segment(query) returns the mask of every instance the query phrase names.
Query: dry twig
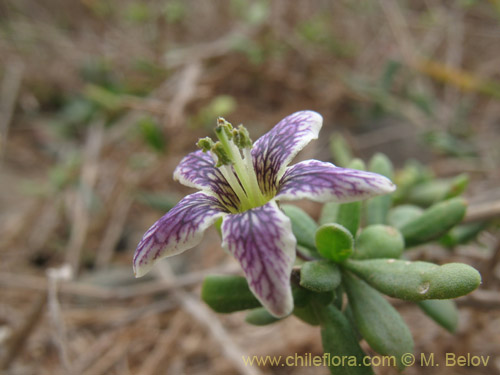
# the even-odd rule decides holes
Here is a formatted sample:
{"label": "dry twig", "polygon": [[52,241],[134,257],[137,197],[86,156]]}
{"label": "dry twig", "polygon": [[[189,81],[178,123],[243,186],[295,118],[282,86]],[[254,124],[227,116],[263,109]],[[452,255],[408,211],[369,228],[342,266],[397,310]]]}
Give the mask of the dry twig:
{"label": "dry twig", "polygon": [[14,111],[19,89],[23,78],[24,68],[24,64],[20,61],[16,59],[7,63],[1,88],[0,97],[0,160],[2,160],[3,155],[8,136],[8,132]]}
{"label": "dry twig", "polygon": [[[482,276],[483,284],[485,287],[489,287],[493,282],[495,278],[495,272],[497,267],[500,263],[500,235],[497,240],[497,244],[493,250],[493,253],[490,259],[486,262],[485,262],[481,272]],[[498,297],[498,301],[500,301],[500,294]]]}
{"label": "dry twig", "polygon": [[470,306],[475,308],[484,309],[491,309],[495,310],[500,308],[500,292],[491,290],[484,290],[480,289],[475,291],[468,295],[460,298],[456,300],[458,305],[466,306]]}
{"label": "dry twig", "polygon": [[124,357],[129,349],[129,341],[124,337],[119,337],[110,343],[113,345],[110,345],[108,350],[100,353],[98,360],[90,367],[81,374],[85,375],[96,375],[107,374],[108,372],[117,362]]}
{"label": "dry twig", "polygon": [[67,265],[63,265],[61,268],[55,269],[47,269],[47,276],[49,280],[48,291],[48,309],[50,320],[52,327],[53,339],[57,346],[61,362],[65,371],[68,375],[72,373],[67,344],[66,331],[57,294],[57,285],[59,280],[69,280],[72,276],[71,266]]}
{"label": "dry twig", "polygon": [[178,86],[179,84],[178,92],[170,103],[168,108],[169,118],[169,127],[174,128],[178,127],[184,119],[184,114],[185,108],[190,101],[195,97],[197,84],[202,72],[202,65],[198,62],[194,62],[187,65],[182,71],[180,76]]}
{"label": "dry twig", "polygon": [[167,356],[172,352],[172,348],[185,328],[189,326],[189,321],[182,312],[177,312],[175,316],[170,321],[169,328],[163,331],[158,338],[155,344],[154,350],[147,356],[142,364],[138,373],[142,375],[155,375]]}
{"label": "dry twig", "polygon": [[47,299],[46,294],[43,294],[38,297],[33,305],[32,309],[28,314],[21,327],[9,337],[6,347],[5,355],[0,362],[0,370],[6,370],[22,350],[22,348],[33,331],[36,327],[44,312]]}
{"label": "dry twig", "polygon": [[117,244],[123,231],[129,211],[132,205],[133,201],[132,197],[130,197],[128,189],[124,189],[116,200],[110,220],[100,245],[96,253],[96,266],[100,268],[102,267],[106,267],[110,262]]}
{"label": "dry twig", "polygon": [[498,201],[488,202],[472,205],[468,209],[466,215],[463,221],[464,223],[482,221],[500,217],[500,200],[496,200]]}
{"label": "dry twig", "polygon": [[[177,299],[185,311],[206,328],[213,338],[219,345],[223,353],[229,361],[231,361],[241,374],[250,375],[258,375],[263,373],[256,367],[250,366],[246,366],[242,360],[244,353],[232,339],[215,315],[203,304],[197,299],[190,294],[181,290],[173,290],[173,297]],[[155,270],[157,275],[161,280],[170,281],[175,278],[169,267],[168,263],[164,262],[158,264]]]}
{"label": "dry twig", "polygon": [[[59,293],[78,295],[84,297],[111,300],[115,300],[128,299],[136,297],[168,292],[174,289],[196,285],[208,275],[213,273],[230,274],[238,273],[240,270],[235,264],[231,264],[200,271],[188,273],[170,281],[158,280],[140,283],[138,285],[119,287],[102,287],[91,285],[77,281],[66,281],[58,285]],[[10,273],[2,272],[0,275],[0,286],[12,288],[29,289],[39,291],[47,291],[48,287],[48,283],[45,278],[38,276],[16,273]]]}
{"label": "dry twig", "polygon": [[80,187],[74,201],[72,222],[70,238],[66,251],[66,261],[72,268],[74,272],[78,271],[80,260],[80,254],[85,241],[89,224],[89,213],[87,207],[87,199],[89,192],[91,192],[97,180],[99,166],[98,161],[99,155],[103,141],[104,131],[104,123],[101,121],[89,127],[84,154],[84,164],[81,171],[80,182]]}

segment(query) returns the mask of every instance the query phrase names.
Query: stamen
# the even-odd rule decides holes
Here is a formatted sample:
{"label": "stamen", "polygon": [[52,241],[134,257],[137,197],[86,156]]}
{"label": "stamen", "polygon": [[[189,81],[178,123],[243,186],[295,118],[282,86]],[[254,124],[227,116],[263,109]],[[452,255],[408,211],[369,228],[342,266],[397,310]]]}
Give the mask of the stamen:
{"label": "stamen", "polygon": [[253,207],[247,195],[240,184],[236,176],[232,170],[230,166],[224,165],[219,168],[221,172],[237,195],[240,200],[241,206],[242,204],[241,210],[244,211]]}
{"label": "stamen", "polygon": [[224,177],[240,200],[241,205],[240,209],[243,211],[263,205],[268,201],[260,189],[254,168],[250,151],[252,144],[248,131],[241,125],[236,129],[228,122],[222,118],[217,118],[218,125],[215,130],[216,135],[219,141],[215,143],[209,138],[199,139],[198,146],[205,152],[210,151],[215,162]]}
{"label": "stamen", "polygon": [[214,147],[214,143],[212,139],[209,137],[204,137],[206,138],[199,139],[198,143],[197,141],[197,145],[203,152],[207,152],[209,151]]}
{"label": "stamen", "polygon": [[250,177],[249,179],[252,186],[252,190],[257,191],[260,202],[262,205],[266,203],[266,199],[260,188],[255,171],[253,164],[253,161],[250,148],[244,148],[242,150],[244,158],[245,167]]}
{"label": "stamen", "polygon": [[240,151],[232,141],[229,144],[234,163],[234,168],[251,202],[254,202],[254,206],[258,206],[264,204],[265,200],[263,195],[260,190],[255,173],[251,160],[251,155],[249,159],[247,159],[251,162],[245,162],[241,155]]}
{"label": "stamen", "polygon": [[251,204],[247,195],[243,189],[237,178],[234,173],[231,165],[227,165],[221,164],[217,154],[212,150],[210,154],[215,163],[217,168],[218,168],[237,196],[239,200],[241,205],[242,205],[241,210],[246,210],[251,208]]}
{"label": "stamen", "polygon": [[252,146],[252,141],[246,128],[242,125],[240,124],[238,128],[233,130],[233,136],[234,142],[237,147],[242,150],[248,148],[250,149]]}
{"label": "stamen", "polygon": [[224,146],[221,142],[216,142],[212,148],[212,152],[217,156],[217,162],[216,167],[220,167],[224,165],[230,165],[234,163],[234,162]]}
{"label": "stamen", "polygon": [[224,132],[229,140],[231,140],[233,136],[232,134],[233,130],[233,125],[224,119],[224,118],[220,117],[217,119],[218,125],[215,130],[215,131],[219,139],[219,132],[224,131]]}

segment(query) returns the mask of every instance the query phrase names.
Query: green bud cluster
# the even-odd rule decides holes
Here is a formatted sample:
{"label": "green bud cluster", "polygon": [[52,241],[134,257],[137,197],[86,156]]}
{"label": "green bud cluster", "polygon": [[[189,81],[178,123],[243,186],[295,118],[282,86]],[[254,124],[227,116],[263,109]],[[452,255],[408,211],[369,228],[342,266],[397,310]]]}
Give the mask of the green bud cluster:
{"label": "green bud cluster", "polygon": [[236,210],[233,206],[228,208],[231,212],[241,212],[256,207],[260,206],[268,202],[270,198],[265,196],[260,189],[253,163],[250,150],[252,146],[252,141],[246,128],[242,125],[235,128],[227,121],[223,117],[218,117],[215,133],[219,141],[215,142],[208,137],[200,139],[196,145],[204,152],[210,152],[212,157],[220,171],[231,187],[239,200],[239,206]]}
{"label": "green bud cluster", "polygon": [[217,121],[217,125],[214,131],[219,141],[215,142],[209,137],[202,138],[197,142],[197,146],[204,152],[211,152],[217,157],[217,163],[216,168],[225,165],[231,165],[235,162],[230,149],[230,143],[234,144],[238,150],[247,149],[251,148],[253,144],[248,131],[241,123],[238,128],[234,128],[231,123],[230,123],[220,116]]}

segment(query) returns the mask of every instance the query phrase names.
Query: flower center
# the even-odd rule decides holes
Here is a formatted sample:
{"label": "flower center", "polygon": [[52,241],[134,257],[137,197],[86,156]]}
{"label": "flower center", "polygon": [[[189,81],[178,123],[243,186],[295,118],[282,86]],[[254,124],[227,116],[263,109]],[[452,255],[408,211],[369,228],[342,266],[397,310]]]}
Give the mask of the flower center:
{"label": "flower center", "polygon": [[223,118],[219,118],[215,133],[218,139],[215,143],[208,137],[199,140],[197,144],[204,152],[210,152],[217,166],[239,199],[241,204],[240,211],[244,211],[261,206],[270,201],[265,196],[260,189],[252,161],[251,153],[252,141],[246,128],[242,124],[237,128],[233,128],[233,126]]}

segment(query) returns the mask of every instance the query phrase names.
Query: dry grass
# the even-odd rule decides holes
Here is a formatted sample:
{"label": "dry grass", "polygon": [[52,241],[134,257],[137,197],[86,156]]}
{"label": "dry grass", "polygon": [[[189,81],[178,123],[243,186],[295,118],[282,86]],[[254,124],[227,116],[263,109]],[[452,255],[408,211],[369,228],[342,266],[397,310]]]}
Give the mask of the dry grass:
{"label": "dry grass", "polygon": [[[0,371],[10,374],[303,374],[304,368],[244,367],[240,355],[288,355],[296,353],[321,354],[319,331],[293,318],[269,327],[254,327],[244,324],[244,314],[216,315],[199,301],[198,292],[203,275],[213,272],[237,272],[234,262],[221,249],[216,233],[209,231],[201,246],[167,262],[175,273],[163,272],[135,281],[131,269],[131,257],[142,234],[162,213],[143,202],[143,192],[168,193],[167,205],[190,191],[172,181],[172,172],[182,155],[194,149],[195,140],[206,135],[220,111],[232,122],[247,124],[256,138],[285,115],[304,108],[320,111],[326,119],[322,138],[301,155],[329,160],[327,137],[334,131],[344,132],[359,155],[367,157],[377,150],[385,152],[398,164],[412,156],[428,162],[439,175],[451,175],[467,170],[473,179],[467,195],[480,217],[496,215],[500,195],[499,145],[500,137],[500,17],[498,1],[480,2],[314,1],[151,1],[147,2],[86,0],[80,2],[7,0],[0,4],[0,286]],[[406,374],[500,374],[500,313],[492,298],[498,297],[498,233],[493,227],[481,237],[481,243],[460,248],[450,254],[423,248],[415,256],[440,262],[459,260],[479,268],[486,276],[488,297],[463,301],[460,330],[454,337],[435,325],[412,305],[398,305],[415,336],[416,352],[435,353],[439,362],[447,352],[491,356],[488,368],[410,367]],[[431,131],[454,135],[475,149],[474,157],[462,158],[443,151],[436,144],[421,142],[421,136]],[[148,115],[156,124],[166,144],[163,152],[154,151],[141,132],[138,121]],[[91,116],[78,117],[68,103],[75,98],[94,105]],[[385,90],[380,87],[394,62],[400,68]],[[93,83],[113,94],[102,97],[92,91]],[[327,374],[327,368],[307,368],[307,374]],[[318,216],[318,205],[304,205],[313,216]],[[376,368],[377,374],[397,373],[389,368]]]}

